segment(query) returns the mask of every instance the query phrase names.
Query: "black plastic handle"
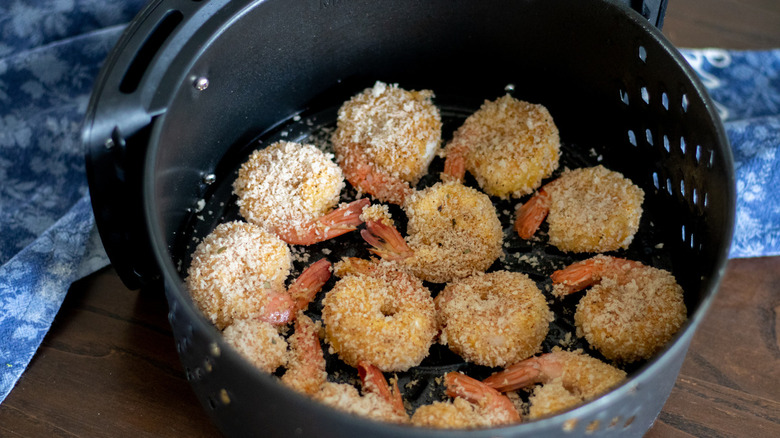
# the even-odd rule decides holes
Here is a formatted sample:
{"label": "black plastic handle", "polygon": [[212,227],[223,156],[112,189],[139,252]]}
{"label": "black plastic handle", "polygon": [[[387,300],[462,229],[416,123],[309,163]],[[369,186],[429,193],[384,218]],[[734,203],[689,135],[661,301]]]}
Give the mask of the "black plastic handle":
{"label": "black plastic handle", "polygon": [[667,0],[626,0],[625,3],[632,9],[638,12],[652,24],[658,28],[661,29],[663,25],[663,20],[666,12]]}
{"label": "black plastic handle", "polygon": [[164,112],[175,88],[170,86],[170,78],[179,76],[189,68],[189,60],[193,58],[184,48],[195,33],[207,27],[205,23],[229,4],[229,0],[196,1],[192,0],[158,0],[149,3],[128,26],[106,60],[97,78],[82,128],[82,142],[85,149],[87,174],[95,218],[106,252],[120,277],[127,287],[134,289],[153,283],[159,278],[159,271],[152,252],[145,223],[142,192],[142,178],[149,137],[155,118]]}

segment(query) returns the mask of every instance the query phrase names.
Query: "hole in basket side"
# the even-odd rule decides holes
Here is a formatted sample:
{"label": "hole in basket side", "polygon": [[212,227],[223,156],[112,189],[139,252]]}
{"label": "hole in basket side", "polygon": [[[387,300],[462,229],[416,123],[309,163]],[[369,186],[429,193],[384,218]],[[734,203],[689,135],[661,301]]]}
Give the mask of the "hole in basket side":
{"label": "hole in basket side", "polygon": [[628,138],[629,143],[634,146],[637,146],[637,140],[636,135],[633,130],[629,129],[627,132]]}
{"label": "hole in basket side", "polygon": [[638,54],[639,58],[641,61],[646,63],[647,61],[647,51],[645,47],[641,45],[638,48]]}
{"label": "hole in basket side", "polygon": [[131,94],[137,89],[144,75],[156,54],[183,19],[183,15],[180,11],[172,10],[165,15],[150,34],[141,46],[128,67],[119,85],[119,91],[125,94]]}

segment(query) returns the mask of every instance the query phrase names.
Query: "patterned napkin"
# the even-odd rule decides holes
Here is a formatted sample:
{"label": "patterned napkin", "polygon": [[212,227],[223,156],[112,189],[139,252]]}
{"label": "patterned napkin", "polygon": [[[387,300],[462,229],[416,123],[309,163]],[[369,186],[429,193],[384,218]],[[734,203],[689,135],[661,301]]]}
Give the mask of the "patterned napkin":
{"label": "patterned napkin", "polygon": [[[0,3],[0,403],[7,396],[33,356],[49,328],[72,282],[109,264],[97,237],[86,183],[84,159],[80,144],[80,126],[99,67],[127,24],[146,1],[142,0],[5,0]],[[720,110],[735,153],[738,185],[738,217],[731,258],[780,254],[780,196],[774,188],[780,186],[780,58],[780,51],[742,52],[710,49],[683,51],[710,90]]]}
{"label": "patterned napkin", "polygon": [[108,264],[96,232],[86,181],[84,155],[80,142],[80,128],[95,78],[104,59],[119,37],[124,27],[143,6],[146,0],[1,0],[0,5],[0,403],[6,397],[30,361],[48,330],[72,282]]}
{"label": "patterned napkin", "polygon": [[768,51],[731,51],[719,49],[681,50],[707,88],[717,107],[729,138],[734,156],[737,187],[736,227],[729,256],[733,258],[776,255],[780,254],[780,163],[780,49]]}

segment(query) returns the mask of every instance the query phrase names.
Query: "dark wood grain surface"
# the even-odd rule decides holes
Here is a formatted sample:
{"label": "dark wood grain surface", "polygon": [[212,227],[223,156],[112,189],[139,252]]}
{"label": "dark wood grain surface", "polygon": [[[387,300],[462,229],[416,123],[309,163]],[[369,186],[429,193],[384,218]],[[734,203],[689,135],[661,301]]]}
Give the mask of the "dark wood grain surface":
{"label": "dark wood grain surface", "polygon": [[[34,360],[0,408],[0,437],[211,437],[219,434],[209,422],[184,377],[167,320],[167,305],[161,293],[126,290],[110,267],[74,284]],[[720,291],[694,338],[672,394],[647,437],[780,437],[780,270],[780,257],[730,260]],[[721,47],[739,49],[780,48],[780,3],[776,0],[670,0],[663,32],[679,47]]]}

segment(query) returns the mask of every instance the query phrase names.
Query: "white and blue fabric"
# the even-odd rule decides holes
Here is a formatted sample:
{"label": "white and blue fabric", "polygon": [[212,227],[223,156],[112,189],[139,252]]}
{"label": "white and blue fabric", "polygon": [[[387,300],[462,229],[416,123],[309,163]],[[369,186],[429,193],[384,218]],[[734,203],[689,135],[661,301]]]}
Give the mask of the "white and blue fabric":
{"label": "white and blue fabric", "polygon": [[731,51],[719,49],[682,50],[683,55],[694,68],[716,104],[731,144],[734,156],[737,185],[737,208],[735,232],[730,252],[731,258],[776,255],[780,254],[780,163],[780,50],[762,51]]}
{"label": "white and blue fabric", "polygon": [[144,4],[146,0],[3,0],[0,4],[0,403],[6,397],[32,358],[52,323],[72,282],[109,264],[96,235],[86,180],[84,154],[80,142],[80,129],[95,78],[103,61],[126,25]]}
{"label": "white and blue fabric", "polygon": [[[29,363],[49,329],[72,282],[109,264],[97,237],[86,181],[84,157],[80,142],[80,128],[94,80],[104,59],[127,24],[142,7],[146,0],[3,0],[0,4],[0,402],[5,399]],[[730,257],[747,257],[780,254],[780,199],[776,187],[780,186],[780,50],[746,52],[709,49],[683,51],[710,91],[719,108],[735,154],[738,185],[737,226]]]}

